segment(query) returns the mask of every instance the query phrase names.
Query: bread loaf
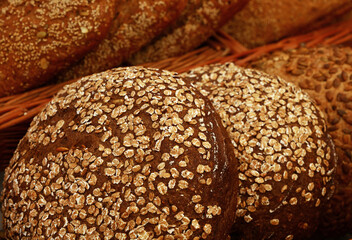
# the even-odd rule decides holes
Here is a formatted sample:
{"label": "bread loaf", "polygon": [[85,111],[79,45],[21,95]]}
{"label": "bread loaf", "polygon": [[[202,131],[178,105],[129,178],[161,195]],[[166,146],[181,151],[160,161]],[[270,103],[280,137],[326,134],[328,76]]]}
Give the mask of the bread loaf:
{"label": "bread loaf", "polygon": [[129,63],[136,65],[148,62],[158,61],[163,59],[180,55],[189,51],[197,47],[210,37],[219,28],[248,2],[248,0],[232,0],[228,1],[212,0],[189,0],[184,11],[179,19],[148,45],[143,48],[135,54],[129,59]]}
{"label": "bread loaf", "polygon": [[352,8],[352,2],[348,0],[308,0],[304,1],[300,0],[282,0],[278,1],[264,0],[251,0],[245,8],[233,17],[223,28],[223,30],[247,47],[251,48],[269,43],[290,35],[294,35],[308,29],[311,29],[312,24],[316,21],[342,13]]}
{"label": "bread loaf", "polygon": [[1,1],[0,9],[0,97],[21,92],[40,85],[47,81],[60,70],[68,66],[77,60],[99,43],[102,38],[106,35],[109,27],[116,12],[115,5],[115,0],[73,0],[51,1],[47,0],[35,1],[18,0],[14,1],[7,0]]}
{"label": "bread loaf", "polygon": [[328,130],[334,141],[336,146],[339,159],[339,165],[337,173],[337,178],[339,182],[336,193],[325,209],[322,219],[321,227],[319,233],[336,236],[337,234],[352,233],[352,141],[352,49],[348,47],[326,46],[318,46],[320,47],[308,48],[303,47],[298,49],[283,51],[279,51],[255,61],[250,66],[280,76],[302,88],[314,99],[323,112],[327,121]]}
{"label": "bread loaf", "polygon": [[219,114],[235,148],[235,154],[239,161],[239,175],[235,176],[239,178],[239,196],[235,223],[233,227],[236,239],[307,239],[316,228],[319,219],[321,206],[331,197],[334,187],[333,179],[335,171],[336,157],[334,146],[330,137],[327,133],[327,128],[323,115],[307,95],[298,88],[280,78],[268,75],[260,71],[240,68],[231,63],[222,65],[218,64],[197,68],[184,75],[200,90],[202,94],[208,97]]}
{"label": "bread loaf", "polygon": [[115,69],[83,78],[61,90],[33,121],[27,133],[20,143],[5,173],[2,209],[7,238],[15,239],[225,239],[234,218],[238,188],[238,180],[232,176],[237,174],[237,164],[234,158],[234,150],[219,117],[209,101],[174,73],[150,69],[132,67]]}
{"label": "bread loaf", "polygon": [[88,75],[106,70],[118,66],[132,54],[151,41],[155,37],[180,15],[186,4],[186,0],[160,0],[156,1],[152,0],[122,0],[118,6],[119,12],[114,20],[112,25],[106,38],[100,43],[96,49],[88,53],[81,61],[59,74],[58,78],[62,81],[64,81]]}

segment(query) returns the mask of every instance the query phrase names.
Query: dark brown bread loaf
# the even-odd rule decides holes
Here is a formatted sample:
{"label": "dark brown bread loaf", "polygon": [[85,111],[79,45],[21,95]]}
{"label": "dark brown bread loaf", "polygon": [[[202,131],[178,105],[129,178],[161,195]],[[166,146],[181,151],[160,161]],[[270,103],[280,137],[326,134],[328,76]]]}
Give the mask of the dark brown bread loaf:
{"label": "dark brown bread loaf", "polygon": [[271,76],[256,70],[240,68],[231,63],[221,65],[212,65],[194,69],[186,75],[201,92],[209,98],[218,112],[235,148],[235,154],[239,161],[239,173],[240,189],[234,229],[239,239],[307,239],[317,226],[321,207],[332,194],[334,187],[333,180],[336,162],[336,155],[333,143],[327,132],[326,125],[323,115],[307,95],[298,88],[280,78]]}
{"label": "dark brown bread loaf", "polygon": [[237,172],[234,150],[219,117],[208,100],[174,73],[150,69],[132,67],[116,69],[83,78],[61,90],[39,115],[35,117],[27,133],[20,143],[5,173],[2,208],[7,236],[12,239],[47,239],[51,238],[70,239],[224,239],[232,224],[238,191],[238,180],[233,177]]}
{"label": "dark brown bread loaf", "polygon": [[348,47],[326,46],[321,46],[313,48],[301,48],[293,50],[283,51],[279,51],[251,63],[251,67],[257,68],[266,72],[280,76],[302,88],[314,99],[325,115],[327,122],[328,130],[334,141],[336,146],[339,159],[339,166],[337,172],[337,178],[339,182],[335,196],[332,199],[323,214],[320,233],[330,234],[334,235],[348,233],[352,233],[352,123],[352,49]]}
{"label": "dark brown bread loaf", "polygon": [[7,0],[0,3],[0,96],[8,95],[24,91],[44,83],[60,70],[68,66],[77,60],[99,43],[102,38],[106,35],[109,27],[116,12],[115,5],[115,0],[72,0],[50,1],[49,0],[37,1],[18,0],[14,1]]}
{"label": "dark brown bread loaf", "polygon": [[251,0],[245,8],[233,17],[224,27],[224,31],[228,33],[244,45],[250,48],[276,41],[286,36],[294,35],[305,30],[311,29],[315,22],[325,18],[340,14],[352,8],[352,2],[348,0],[282,0],[278,1],[266,0]]}
{"label": "dark brown bread loaf", "polygon": [[119,12],[114,21],[107,37],[101,42],[97,48],[89,53],[79,62],[60,74],[58,78],[65,81],[103,71],[118,66],[131,55],[149,42],[159,34],[172,22],[178,18],[185,6],[187,0],[126,0],[122,0],[118,6]]}
{"label": "dark brown bread loaf", "polygon": [[227,1],[217,0],[188,0],[186,7],[179,19],[152,42],[133,55],[128,61],[134,65],[161,60],[169,57],[173,57],[187,52],[197,47],[210,37],[218,29],[248,2],[248,0],[231,0]]}

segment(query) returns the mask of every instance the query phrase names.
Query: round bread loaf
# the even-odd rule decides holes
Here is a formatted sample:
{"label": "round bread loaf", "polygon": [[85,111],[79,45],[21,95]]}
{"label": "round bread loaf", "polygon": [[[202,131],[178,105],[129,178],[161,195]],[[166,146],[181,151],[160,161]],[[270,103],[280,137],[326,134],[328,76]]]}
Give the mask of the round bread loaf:
{"label": "round bread loaf", "polygon": [[115,5],[116,0],[62,0],[58,1],[46,0],[37,1],[17,0],[4,0],[0,4],[0,96],[8,95],[24,91],[44,83],[60,70],[63,69],[76,61],[88,51],[95,47],[106,34],[116,12]]}
{"label": "round bread loaf", "polygon": [[58,76],[59,80],[64,81],[85,76],[119,66],[125,60],[142,47],[148,43],[165,29],[168,25],[179,17],[186,4],[186,0],[132,0],[128,1],[124,0],[119,2],[118,7],[118,13],[112,24],[108,34],[96,48],[84,56],[79,62],[68,69],[62,72]]}
{"label": "round bread loaf", "polygon": [[333,143],[327,132],[326,125],[323,115],[307,95],[294,85],[279,78],[268,75],[260,71],[240,68],[231,63],[221,65],[211,65],[192,70],[185,75],[201,92],[210,99],[218,112],[235,148],[235,154],[239,161],[239,195],[234,228],[236,239],[307,239],[317,226],[321,206],[331,197],[334,187],[333,179],[335,171],[336,155]]}
{"label": "round bread loaf", "polygon": [[237,174],[233,148],[219,117],[208,100],[174,73],[150,69],[133,67],[115,69],[83,78],[61,90],[39,115],[35,117],[27,133],[20,143],[5,173],[2,209],[7,238],[15,239],[225,239],[232,224],[238,189],[238,180],[232,177]]}
{"label": "round bread loaf", "polygon": [[217,0],[189,0],[179,19],[149,44],[136,53],[128,60],[131,64],[135,65],[144,63],[157,61],[171,57],[177,56],[187,52],[199,46],[211,36],[237,12],[250,0],[231,0],[227,1]]}
{"label": "round bread loaf", "polygon": [[352,101],[352,49],[348,47],[326,46],[319,46],[312,48],[307,48],[303,47],[298,49],[275,52],[251,63],[251,67],[257,68],[271,74],[275,74],[300,87],[306,91],[316,102],[318,106],[323,112],[327,121],[328,130],[335,144],[339,160],[337,171],[337,177],[338,183],[336,193],[324,210],[321,220],[321,225],[318,232],[319,234],[336,236],[336,234],[352,233]]}

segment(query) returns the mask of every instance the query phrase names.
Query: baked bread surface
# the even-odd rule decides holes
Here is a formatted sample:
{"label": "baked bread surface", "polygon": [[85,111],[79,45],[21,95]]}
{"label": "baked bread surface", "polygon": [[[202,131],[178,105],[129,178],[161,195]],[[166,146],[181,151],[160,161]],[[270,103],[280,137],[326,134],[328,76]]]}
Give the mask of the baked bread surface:
{"label": "baked bread surface", "polygon": [[2,208],[7,238],[16,239],[47,239],[51,238],[112,239],[225,239],[234,219],[238,189],[238,180],[232,176],[236,175],[237,163],[234,159],[234,150],[219,117],[208,100],[174,73],[152,69],[131,67],[115,69],[83,78],[61,90],[39,115],[35,117],[27,133],[20,143],[5,173]]}
{"label": "baked bread surface", "polygon": [[284,51],[278,51],[266,56],[251,63],[250,66],[259,69],[268,73],[280,76],[300,87],[310,95],[315,101],[324,114],[327,120],[328,132],[332,137],[335,144],[339,160],[337,171],[337,177],[338,183],[336,193],[324,210],[321,220],[321,225],[318,232],[326,237],[328,235],[333,236],[337,233],[342,234],[352,232],[352,156],[351,152],[352,148],[352,93],[352,51],[350,47],[326,46],[318,46],[311,48],[302,47],[297,49]]}
{"label": "baked bread surface", "polygon": [[17,0],[19,1],[3,0],[0,5],[0,97],[17,93],[42,85],[49,80],[59,71],[69,66],[80,58],[99,43],[107,33],[116,12],[115,5],[115,0],[63,0],[59,1],[47,0],[37,1]]}
{"label": "baked bread surface", "polygon": [[124,0],[118,2],[118,12],[113,22],[108,34],[96,48],[84,56],[80,61],[58,75],[59,81],[65,81],[103,71],[107,70],[114,67],[118,67],[134,53],[154,39],[159,34],[178,18],[185,7],[187,1],[185,0]]}
{"label": "baked bread surface", "polygon": [[332,195],[335,187],[334,178],[337,159],[334,145],[328,133],[324,116],[308,95],[296,86],[281,79],[257,70],[240,68],[232,63],[210,65],[194,69],[184,75],[204,95],[208,97],[219,114],[235,148],[235,154],[239,162],[239,175],[234,177],[239,177],[239,196],[235,222],[233,226],[235,239],[308,239],[319,223],[320,212],[324,204]]}
{"label": "baked bread surface", "polygon": [[[222,29],[245,46],[251,48],[267,44],[278,40],[284,37],[302,33],[303,31],[312,30],[314,25],[319,26],[318,22],[322,21],[328,24],[334,19],[352,8],[352,3],[348,0],[281,0],[277,1],[267,0],[251,0],[247,5],[230,20],[226,24]],[[329,18],[331,21],[324,21]]]}
{"label": "baked bread surface", "polygon": [[232,0],[228,1],[216,0],[188,0],[186,7],[177,21],[171,25],[160,35],[149,44],[133,55],[128,61],[130,63],[134,65],[150,62],[160,61],[160,60],[181,55],[199,46],[211,36],[237,12],[244,6],[247,4],[248,0]]}

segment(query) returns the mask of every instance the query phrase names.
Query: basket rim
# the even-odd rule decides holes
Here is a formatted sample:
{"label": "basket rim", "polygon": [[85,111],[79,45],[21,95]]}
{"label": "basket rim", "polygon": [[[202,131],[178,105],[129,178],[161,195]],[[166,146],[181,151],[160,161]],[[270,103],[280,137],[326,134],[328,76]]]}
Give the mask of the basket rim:
{"label": "basket rim", "polygon": [[[180,73],[188,71],[193,68],[215,63],[233,62],[238,65],[242,66],[249,62],[266,54],[279,50],[284,50],[296,48],[303,45],[311,47],[322,44],[337,45],[352,41],[352,19],[345,21],[336,23],[305,34],[298,35],[285,38],[277,42],[254,48],[248,49],[225,32],[220,30],[201,47],[185,54],[181,56],[170,58],[156,62],[140,64],[145,67],[150,67],[174,71]],[[64,85],[70,84],[78,79],[74,79],[67,82],[57,83],[51,84],[22,93],[0,98],[0,131],[5,131],[9,128],[18,124],[28,121],[40,112],[51,99]]]}

